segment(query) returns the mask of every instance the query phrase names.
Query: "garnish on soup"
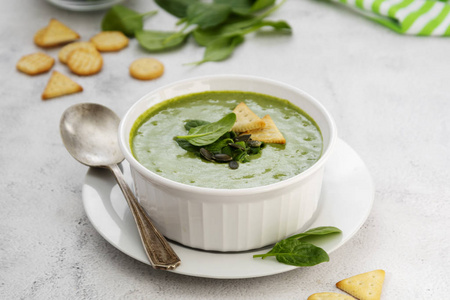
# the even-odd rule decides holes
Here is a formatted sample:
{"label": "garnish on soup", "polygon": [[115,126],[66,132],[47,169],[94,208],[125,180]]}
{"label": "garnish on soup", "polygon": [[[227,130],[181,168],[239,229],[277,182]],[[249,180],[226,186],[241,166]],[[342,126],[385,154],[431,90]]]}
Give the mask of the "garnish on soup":
{"label": "garnish on soup", "polygon": [[174,137],[179,146],[187,151],[192,152],[208,161],[222,163],[228,163],[230,169],[237,169],[240,163],[250,162],[252,155],[259,154],[266,143],[275,143],[284,144],[287,142],[268,114],[262,119],[257,116],[243,101],[232,112],[213,124],[203,120],[188,120],[184,127],[188,130],[188,135]]}

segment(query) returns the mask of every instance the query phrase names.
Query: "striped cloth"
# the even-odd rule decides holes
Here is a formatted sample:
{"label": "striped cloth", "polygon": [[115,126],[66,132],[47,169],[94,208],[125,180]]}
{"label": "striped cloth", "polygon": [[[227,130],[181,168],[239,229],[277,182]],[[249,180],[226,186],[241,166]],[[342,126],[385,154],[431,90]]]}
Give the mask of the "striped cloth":
{"label": "striped cloth", "polygon": [[444,1],[422,0],[333,0],[349,6],[361,12],[373,20],[399,33],[412,35],[425,36],[450,36],[450,4]]}

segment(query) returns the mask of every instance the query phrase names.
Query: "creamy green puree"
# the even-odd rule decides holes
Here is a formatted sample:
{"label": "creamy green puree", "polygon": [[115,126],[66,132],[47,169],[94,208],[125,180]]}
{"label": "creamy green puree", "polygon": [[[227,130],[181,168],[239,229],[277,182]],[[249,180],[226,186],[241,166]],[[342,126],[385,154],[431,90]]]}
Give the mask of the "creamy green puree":
{"label": "creamy green puree", "polygon": [[[297,175],[308,168],[318,160],[322,152],[322,138],[319,128],[311,118],[299,108],[285,100],[266,95],[256,93],[236,91],[213,91],[186,95],[167,100],[151,108],[139,117],[135,123],[130,135],[130,143],[133,154],[138,161],[147,168],[157,174],[174,181],[196,186],[223,189],[232,189],[254,187],[275,183]],[[286,139],[286,145],[272,144],[267,144],[260,154],[251,156],[251,161],[239,164],[239,168],[235,170],[229,168],[226,163],[209,162],[183,149],[174,141],[174,137],[187,134],[184,124],[187,120],[194,119],[216,122],[234,109],[241,102],[245,102],[254,113],[261,117],[269,114]]]}

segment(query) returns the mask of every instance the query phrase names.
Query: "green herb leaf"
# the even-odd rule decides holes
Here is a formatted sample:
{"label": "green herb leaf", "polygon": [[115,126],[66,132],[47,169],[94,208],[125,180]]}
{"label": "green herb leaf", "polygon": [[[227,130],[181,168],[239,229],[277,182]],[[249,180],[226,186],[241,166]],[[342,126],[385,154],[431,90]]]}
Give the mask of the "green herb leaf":
{"label": "green herb leaf", "polygon": [[277,243],[270,251],[265,254],[254,255],[253,258],[261,257],[263,259],[270,256],[275,256],[278,261],[286,264],[298,266],[311,266],[322,262],[329,261],[329,257],[325,251],[319,247],[315,246],[310,243],[299,241],[299,239],[309,236],[321,236],[334,233],[339,233],[342,231],[336,227],[328,226],[323,226],[321,227],[313,228],[303,233],[292,236]]}
{"label": "green herb leaf", "polygon": [[312,266],[316,265],[320,263],[329,261],[329,257],[327,253],[321,248],[309,243],[302,242],[298,240],[294,239],[287,239],[281,241],[276,244],[272,250],[268,253],[260,255],[253,255],[254,258],[258,257],[265,258],[271,256],[275,256],[278,261],[285,264],[296,266]]}
{"label": "green herb leaf", "polygon": [[229,5],[213,3],[208,3],[198,2],[188,6],[187,12],[186,19],[189,24],[197,24],[201,28],[205,29],[208,28],[213,27],[222,23],[226,20],[231,12],[231,8]]}
{"label": "green herb leaf", "polygon": [[157,13],[156,11],[152,11],[144,14],[141,14],[122,5],[115,5],[109,9],[102,20],[101,26],[103,31],[119,31],[123,32],[127,36],[133,37],[136,30],[141,30],[143,27],[143,16],[153,15]]}
{"label": "green herb leaf", "polygon": [[187,131],[188,131],[192,128],[197,127],[203,125],[210,124],[210,122],[202,120],[188,120],[185,124],[184,126]]}
{"label": "green herb leaf", "polygon": [[224,38],[216,40],[208,45],[205,50],[203,58],[201,61],[192,63],[198,65],[206,62],[219,61],[225,60],[227,58],[231,55],[236,47],[244,41],[244,37],[240,35],[237,36]]}
{"label": "green herb leaf", "polygon": [[185,18],[187,14],[187,10],[188,6],[194,3],[196,3],[200,0],[155,0],[156,3],[163,9],[169,13],[179,18]]}
{"label": "green herb leaf", "polygon": [[141,46],[145,49],[152,52],[160,51],[165,50],[179,46],[184,43],[188,34],[181,34],[177,32],[167,32],[159,31],[143,30],[139,30],[135,32],[136,38]]}
{"label": "green herb leaf", "polygon": [[267,8],[271,6],[275,3],[275,0],[255,0],[257,1],[251,0],[214,0],[215,3],[227,4],[231,6],[232,8],[233,13],[235,13],[239,15],[248,15],[260,10]]}
{"label": "green herb leaf", "polygon": [[203,146],[208,145],[213,143],[217,140],[223,135],[227,132],[230,131],[236,120],[236,115],[233,113],[228,114],[218,121],[213,123],[203,125],[196,127],[191,128],[187,136],[177,136],[178,139],[185,139],[193,145],[198,146]]}
{"label": "green herb leaf", "polygon": [[276,30],[291,30],[290,26],[287,22],[283,21],[277,21],[261,20],[258,18],[253,18],[249,19],[247,18],[240,21],[225,24],[219,28],[215,29],[204,30],[199,28],[194,30],[193,33],[194,38],[199,45],[203,46],[207,46],[212,43],[220,39],[240,35],[242,36],[266,26],[270,26]]}
{"label": "green herb leaf", "polygon": [[176,138],[174,139],[181,148],[189,152],[196,153],[194,154],[199,154],[200,152],[200,147],[195,146],[188,142],[187,140],[183,139]]}
{"label": "green herb leaf", "polygon": [[334,233],[339,233],[343,232],[339,229],[335,227],[329,226],[321,226],[323,227],[319,227],[311,229],[305,232],[292,236],[286,239],[300,239],[304,237],[311,236],[315,236],[326,235]]}
{"label": "green herb leaf", "polygon": [[[211,144],[204,147],[207,149],[207,150],[213,153],[222,153],[222,150],[223,148],[228,146],[228,143],[233,143],[233,140],[229,138],[224,138],[224,136],[218,139],[218,140]],[[226,154],[228,153],[223,153]],[[231,154],[230,156],[232,156]]]}

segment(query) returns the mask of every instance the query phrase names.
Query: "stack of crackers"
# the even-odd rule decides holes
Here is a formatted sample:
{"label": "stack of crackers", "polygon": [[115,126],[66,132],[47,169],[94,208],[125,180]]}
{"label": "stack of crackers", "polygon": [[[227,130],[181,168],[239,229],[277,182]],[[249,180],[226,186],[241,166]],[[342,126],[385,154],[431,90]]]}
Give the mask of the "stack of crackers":
{"label": "stack of crackers", "polygon": [[[37,31],[34,37],[34,43],[41,48],[50,48],[63,46],[58,53],[58,58],[60,62],[68,67],[71,72],[79,76],[88,76],[96,74],[101,71],[103,64],[102,52],[118,51],[128,46],[129,40],[122,32],[116,31],[104,31],[97,34],[88,41],[79,41],[80,35],[75,31],[56,19],[51,19],[47,26]],[[42,95],[43,100],[80,92],[83,90],[82,86],[60,72],[54,70]],[[43,52],[39,52],[24,56],[17,62],[16,69],[29,75],[37,75],[50,71],[55,63],[55,59],[49,55]],[[142,67],[142,62],[138,64],[138,67],[133,67],[133,70],[138,68],[139,74],[134,77],[130,66],[130,73],[133,77],[141,79],[153,79],[161,76],[164,70],[163,64],[153,58],[149,67],[148,63]]]}
{"label": "stack of crackers", "polygon": [[375,270],[370,272],[359,274],[340,281],[336,283],[336,287],[342,290],[351,295],[351,296],[343,294],[332,292],[327,292],[317,293],[312,295],[308,297],[308,300],[353,300],[357,299],[362,300],[377,300],[381,299],[382,286],[384,282],[385,276],[385,270]]}
{"label": "stack of crackers", "polygon": [[233,127],[232,126],[232,131],[242,135],[250,134],[252,139],[266,143],[270,143],[285,144],[286,140],[275,124],[270,115],[267,115],[262,118],[258,117],[244,102],[240,102],[233,111],[236,115],[236,121]]}

